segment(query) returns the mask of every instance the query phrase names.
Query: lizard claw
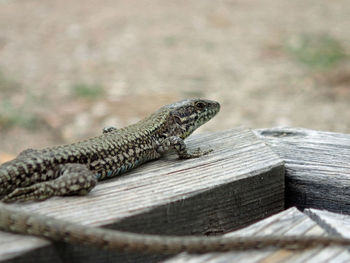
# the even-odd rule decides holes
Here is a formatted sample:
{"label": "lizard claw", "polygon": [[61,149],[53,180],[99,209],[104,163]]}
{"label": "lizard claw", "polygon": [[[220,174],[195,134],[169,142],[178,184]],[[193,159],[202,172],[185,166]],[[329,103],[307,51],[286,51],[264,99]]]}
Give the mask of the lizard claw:
{"label": "lizard claw", "polygon": [[197,150],[191,151],[190,151],[182,155],[181,154],[181,159],[185,159],[196,158],[201,156],[206,155],[213,151],[213,149],[203,150],[202,150],[199,148],[195,149]]}
{"label": "lizard claw", "polygon": [[4,197],[1,201],[6,202],[25,201],[34,200],[41,200],[39,201],[45,200],[55,194],[52,190],[50,195],[50,192],[48,188],[39,183],[28,187],[24,187],[15,189],[14,191]]}
{"label": "lizard claw", "polygon": [[65,188],[57,188],[50,182],[45,182],[41,183],[38,183],[28,187],[17,188],[12,192],[1,199],[1,201],[5,202],[26,201],[32,200],[41,201],[45,200],[51,197],[56,196],[71,194],[76,194],[83,195],[88,193],[92,187],[88,189],[81,189],[78,191],[70,191]]}
{"label": "lizard claw", "polygon": [[75,164],[70,164],[62,167],[64,175],[55,179],[51,181],[37,183],[27,187],[23,187],[17,188],[9,194],[8,194],[0,201],[7,202],[22,201],[37,200],[42,201],[54,196],[73,195],[84,195],[88,193],[96,184],[97,180],[93,173],[84,166]]}

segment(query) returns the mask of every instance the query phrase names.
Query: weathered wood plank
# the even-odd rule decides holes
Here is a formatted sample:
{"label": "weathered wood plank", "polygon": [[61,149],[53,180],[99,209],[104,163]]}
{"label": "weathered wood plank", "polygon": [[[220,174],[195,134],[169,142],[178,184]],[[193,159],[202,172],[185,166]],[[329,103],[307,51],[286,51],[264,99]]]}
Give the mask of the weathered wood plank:
{"label": "weathered wood plank", "polygon": [[309,209],[305,209],[304,212],[306,214],[321,226],[329,233],[331,233],[334,235],[349,237],[350,235],[350,217],[349,215],[333,213],[325,210]]}
{"label": "weathered wood plank", "polygon": [[[242,262],[246,263],[261,262],[277,263],[278,262],[316,262],[350,262],[350,253],[346,248],[336,247],[318,248],[301,251],[294,251],[278,249],[252,250],[240,252],[212,253],[201,255],[192,255],[185,253],[179,255],[165,261],[167,263],[182,263],[186,262],[197,263],[236,262],[234,263]],[[310,218],[295,208],[291,208],[287,210],[279,213],[243,229],[227,234],[227,236],[261,236],[274,234],[283,236],[286,235],[327,235],[326,231]]]}
{"label": "weathered wood plank", "polygon": [[301,208],[309,208],[325,209],[336,212],[350,214],[350,135],[296,128],[276,128],[274,129],[267,129],[255,130],[255,133],[267,143],[285,161],[286,167],[286,206],[297,206]]}
{"label": "weathered wood plank", "polygon": [[[87,197],[59,197],[38,203],[15,204],[18,208],[88,225],[109,225],[109,227],[144,233],[169,234],[178,235],[224,233],[245,225],[282,210],[284,206],[284,167],[281,159],[249,130],[240,129],[216,133],[193,136],[188,140],[189,147],[213,148],[215,152],[197,159],[178,160],[173,155],[147,164],[123,176],[100,183]],[[156,256],[130,255],[114,253],[65,244],[45,245],[51,243],[30,237],[0,233],[0,259],[4,259],[17,253],[18,257],[10,262],[68,262],[143,262],[155,260]],[[22,248],[17,245],[20,241],[32,252],[24,254]]]}

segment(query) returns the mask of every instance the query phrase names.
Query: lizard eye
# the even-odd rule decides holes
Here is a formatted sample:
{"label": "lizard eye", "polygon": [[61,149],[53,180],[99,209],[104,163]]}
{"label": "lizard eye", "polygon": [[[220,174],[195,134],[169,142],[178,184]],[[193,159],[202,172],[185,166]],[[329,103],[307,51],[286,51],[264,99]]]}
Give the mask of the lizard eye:
{"label": "lizard eye", "polygon": [[202,110],[200,109],[204,109],[206,105],[204,104],[206,103],[199,101],[201,102],[196,102],[195,105],[196,108]]}

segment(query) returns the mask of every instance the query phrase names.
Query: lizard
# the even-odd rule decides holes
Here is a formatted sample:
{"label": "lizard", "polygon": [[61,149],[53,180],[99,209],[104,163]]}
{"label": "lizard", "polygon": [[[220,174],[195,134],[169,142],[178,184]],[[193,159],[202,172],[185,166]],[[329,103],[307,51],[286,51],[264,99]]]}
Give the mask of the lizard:
{"label": "lizard", "polygon": [[102,135],[83,141],[67,145],[53,147],[40,150],[32,149],[23,150],[15,159],[3,164],[0,168],[0,195],[5,195],[1,200],[5,202],[35,200],[44,200],[53,196],[64,195],[85,195],[96,185],[98,181],[117,176],[148,161],[159,158],[166,152],[175,151],[180,159],[195,158],[208,153],[212,150],[203,151],[199,149],[192,151],[188,150],[184,141],[193,131],[216,115],[220,108],[220,104],[214,101],[199,99],[187,99],[163,107],[148,117],[132,125],[119,129],[112,127],[105,128]]}
{"label": "lizard", "polygon": [[[147,161],[159,158],[166,152],[175,151],[180,159],[195,158],[208,154],[213,150],[188,150],[184,141],[193,131],[216,115],[220,109],[220,104],[214,101],[199,99],[187,99],[162,107],[153,114],[137,123],[118,130],[112,127],[104,129],[102,135],[81,142],[37,150],[31,149],[21,152],[15,159],[0,166],[0,194],[4,196],[2,202],[37,200],[44,200],[53,196],[78,194],[84,195],[91,191],[98,181],[113,177],[123,173]],[[43,215],[39,215],[28,212],[0,203],[0,229],[17,233],[33,235],[56,241],[63,241],[112,250],[127,252],[158,253],[173,254],[183,251],[198,253],[233,250],[256,249],[271,247],[294,249],[303,249],[312,247],[333,245],[350,246],[350,239],[336,237],[298,236],[230,237],[162,236],[133,233],[81,225]]]}

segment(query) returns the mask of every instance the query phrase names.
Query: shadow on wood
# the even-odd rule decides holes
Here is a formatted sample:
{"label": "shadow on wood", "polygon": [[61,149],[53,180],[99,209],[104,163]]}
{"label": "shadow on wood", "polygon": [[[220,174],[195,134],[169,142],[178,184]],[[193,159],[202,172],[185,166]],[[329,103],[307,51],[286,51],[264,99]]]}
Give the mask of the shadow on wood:
{"label": "shadow on wood", "polygon": [[269,145],[285,161],[286,171],[286,207],[296,206],[300,208],[314,208],[327,210],[341,213],[350,214],[350,135],[337,133],[326,132],[297,128],[277,128],[273,129],[266,129],[256,130],[255,133]]}
{"label": "shadow on wood", "polygon": [[[257,138],[250,130],[239,129],[216,133],[193,136],[188,140],[188,147],[214,148],[211,154],[195,159],[179,160],[172,156],[151,162],[123,176],[100,183],[87,197],[58,197],[39,203],[15,204],[21,209],[88,225],[103,226],[141,233],[183,235],[224,233],[245,226],[284,209],[284,162],[262,141]],[[47,248],[48,242],[35,239],[43,245],[37,244],[31,248],[34,238],[0,232],[0,259],[13,258],[8,262],[65,262],[70,261],[87,263],[100,261],[107,262],[147,262],[161,259],[156,256],[145,257],[140,255],[120,254],[65,244],[56,244]],[[22,242],[22,247],[18,247],[18,242]],[[23,247],[28,249],[26,254]]]}

